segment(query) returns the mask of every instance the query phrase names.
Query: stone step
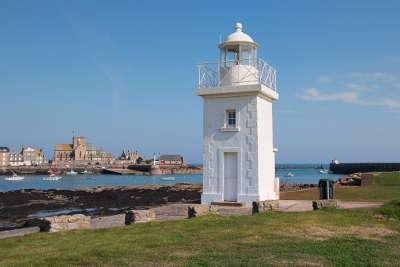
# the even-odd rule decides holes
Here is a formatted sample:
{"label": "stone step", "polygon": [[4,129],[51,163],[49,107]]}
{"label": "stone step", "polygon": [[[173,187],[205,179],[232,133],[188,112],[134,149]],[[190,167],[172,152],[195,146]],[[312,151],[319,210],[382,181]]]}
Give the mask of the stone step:
{"label": "stone step", "polygon": [[214,206],[221,206],[236,207],[244,207],[244,204],[243,203],[235,202],[212,202],[211,205]]}
{"label": "stone step", "polygon": [[220,207],[216,210],[219,215],[223,216],[242,215],[252,215],[252,208],[246,207]]}

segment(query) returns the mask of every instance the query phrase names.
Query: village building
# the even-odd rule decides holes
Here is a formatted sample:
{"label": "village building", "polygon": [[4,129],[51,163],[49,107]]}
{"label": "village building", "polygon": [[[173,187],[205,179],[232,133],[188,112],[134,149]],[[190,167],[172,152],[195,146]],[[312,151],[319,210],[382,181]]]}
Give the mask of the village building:
{"label": "village building", "polygon": [[7,147],[0,147],[0,167],[6,167],[10,165],[9,160],[10,162],[10,149]]}
{"label": "village building", "polygon": [[23,166],[24,165],[24,161],[23,156],[21,152],[10,152],[10,160],[9,165],[15,167],[19,166]]}
{"label": "village building", "polygon": [[209,204],[213,202],[238,202],[251,206],[254,201],[274,200],[279,199],[279,181],[275,176],[275,150],[273,146],[272,103],[279,98],[276,86],[276,71],[262,59],[257,57],[257,49],[259,45],[248,35],[244,33],[241,23],[236,23],[234,32],[219,44],[220,54],[220,62],[199,64],[199,81],[197,94],[202,97],[204,102],[203,159],[203,191],[201,199],[203,204]]}
{"label": "village building", "polygon": [[139,151],[132,151],[128,149],[129,150],[126,150],[124,149],[121,154],[121,156],[117,159],[130,162],[134,164],[136,164],[139,158],[141,158],[138,152]]}
{"label": "village building", "polygon": [[23,147],[20,153],[21,156],[22,154],[23,165],[28,166],[42,165],[43,164],[46,162],[44,153],[42,149],[39,149],[31,147],[27,146],[29,147]]}
{"label": "village building", "polygon": [[73,136],[72,140],[72,144],[56,144],[54,150],[54,164],[66,164],[71,163],[79,165],[90,165],[95,164],[99,165],[110,164],[114,161],[112,154],[108,152],[96,148],[93,144],[87,143],[85,138],[81,136]]}
{"label": "village building", "polygon": [[[13,152],[9,151],[7,157],[9,159],[5,162],[6,166],[14,166],[12,167],[21,166],[35,166],[44,164],[46,161],[45,156],[43,150],[28,146],[29,147],[23,147],[20,152]],[[0,157],[0,162],[1,160],[1,155]]]}
{"label": "village building", "polygon": [[138,152],[139,151],[128,150],[130,149],[124,149],[119,157],[113,162],[113,166],[126,167],[130,165],[139,164],[142,160],[142,158]]}
{"label": "village building", "polygon": [[159,165],[162,166],[182,166],[184,163],[183,157],[180,155],[160,155],[159,158]]}

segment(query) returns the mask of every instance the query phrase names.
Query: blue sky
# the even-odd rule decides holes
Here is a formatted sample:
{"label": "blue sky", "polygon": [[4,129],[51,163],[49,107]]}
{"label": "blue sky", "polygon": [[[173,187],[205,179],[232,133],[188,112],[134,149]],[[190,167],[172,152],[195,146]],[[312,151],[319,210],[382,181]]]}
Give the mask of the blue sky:
{"label": "blue sky", "polygon": [[16,149],[23,145],[33,145],[44,148],[50,157],[54,143],[69,143],[73,129],[98,146],[117,154],[125,147],[137,149],[148,156],[154,152],[167,153],[182,153],[190,162],[202,162],[202,103],[195,93],[197,78],[196,64],[218,59],[217,47],[220,35],[225,36],[232,32],[234,23],[238,21],[243,23],[245,31],[260,44],[259,55],[277,69],[280,100],[274,105],[274,118],[275,146],[279,149],[277,161],[282,162],[326,162],[335,157],[343,161],[400,161],[400,32],[400,1],[363,1],[217,1],[113,1],[2,1],[0,12],[0,115],[2,122],[0,143]]}

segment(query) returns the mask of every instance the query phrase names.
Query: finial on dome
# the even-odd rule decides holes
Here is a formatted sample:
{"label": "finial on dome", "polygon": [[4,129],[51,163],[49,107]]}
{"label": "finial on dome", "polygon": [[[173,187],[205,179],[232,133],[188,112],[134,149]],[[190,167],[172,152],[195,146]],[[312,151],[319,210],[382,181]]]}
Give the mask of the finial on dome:
{"label": "finial on dome", "polygon": [[242,23],[238,22],[235,24],[235,30],[238,31],[242,31],[242,30],[243,26],[242,28]]}

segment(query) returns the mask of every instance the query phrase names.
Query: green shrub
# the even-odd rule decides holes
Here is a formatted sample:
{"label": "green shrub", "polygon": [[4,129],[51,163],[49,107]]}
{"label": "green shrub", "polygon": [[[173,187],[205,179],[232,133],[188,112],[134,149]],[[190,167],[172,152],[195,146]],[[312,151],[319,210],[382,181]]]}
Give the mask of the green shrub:
{"label": "green shrub", "polygon": [[387,218],[393,218],[399,220],[400,220],[400,199],[397,199],[384,204],[378,211],[379,213],[383,215]]}

